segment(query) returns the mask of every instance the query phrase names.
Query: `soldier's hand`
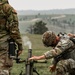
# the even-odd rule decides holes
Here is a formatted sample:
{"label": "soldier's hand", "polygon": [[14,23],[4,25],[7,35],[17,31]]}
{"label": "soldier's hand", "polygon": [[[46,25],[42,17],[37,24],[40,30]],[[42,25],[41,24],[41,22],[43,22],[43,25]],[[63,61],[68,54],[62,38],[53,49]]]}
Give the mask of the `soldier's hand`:
{"label": "soldier's hand", "polygon": [[37,60],[37,56],[33,56],[27,60],[29,60],[29,61],[33,60]]}
{"label": "soldier's hand", "polygon": [[19,50],[18,53],[18,57],[22,52],[22,50]]}
{"label": "soldier's hand", "polygon": [[33,57],[29,58],[29,62],[31,60],[38,60],[45,59],[45,55],[40,55],[42,56],[31,56]]}
{"label": "soldier's hand", "polygon": [[54,72],[56,68],[56,67],[57,66],[53,65],[49,67],[51,72]]}
{"label": "soldier's hand", "polygon": [[68,32],[68,36],[73,37],[73,34],[69,33]]}

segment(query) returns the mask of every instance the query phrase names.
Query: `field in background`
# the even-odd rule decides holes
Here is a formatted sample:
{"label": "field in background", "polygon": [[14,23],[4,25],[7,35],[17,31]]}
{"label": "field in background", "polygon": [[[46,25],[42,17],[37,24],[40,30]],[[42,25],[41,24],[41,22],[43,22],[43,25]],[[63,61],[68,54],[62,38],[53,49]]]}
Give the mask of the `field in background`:
{"label": "field in background", "polygon": [[[60,32],[67,32],[67,33],[71,32],[75,33],[75,15],[74,14],[51,14],[49,15],[45,14],[43,15],[38,13],[35,15],[21,15],[17,16],[19,17],[19,28],[21,33],[26,33],[27,30],[29,26],[34,25],[34,23],[40,20],[44,21],[44,22],[48,24],[46,25],[48,28],[48,29],[53,31],[57,33],[58,34]],[[22,36],[22,37],[29,38],[30,42],[31,40],[32,46],[33,55],[41,55],[47,51],[51,49],[52,48],[47,48],[43,46],[42,42],[41,38],[42,40],[42,35],[27,34],[23,35]],[[40,75],[51,75],[49,71],[49,68],[48,68],[50,65],[50,61],[49,59],[47,64],[41,64],[37,63],[33,65],[37,68],[36,69]],[[16,64],[14,60],[14,62],[12,70],[12,75],[20,75],[18,74],[22,71],[21,70],[25,73],[25,63],[20,64]],[[20,56],[21,59],[22,57],[22,60],[27,58],[28,50],[28,46],[23,46],[24,48],[23,52]],[[62,15],[64,15],[67,17],[63,17],[61,18]],[[34,73],[34,75],[38,75],[36,74]],[[24,40],[23,41],[24,43]]]}
{"label": "field in background", "polygon": [[73,32],[71,33],[75,33],[75,15],[73,14],[60,14],[56,15],[58,14],[52,14],[48,15],[44,14],[46,15],[38,14],[36,15],[18,15],[19,19],[19,28],[21,33],[23,33],[27,32],[27,29],[31,26],[35,24],[35,22],[41,21],[41,20],[46,23],[48,23],[45,25],[49,28],[48,29],[56,33],[63,32],[64,34],[64,32],[68,33]]}
{"label": "field in background", "polygon": [[[41,55],[47,51],[51,49],[49,48],[47,48],[43,46],[42,41],[42,35],[36,35],[30,34],[26,34],[21,36],[26,38],[24,39],[27,40],[28,40],[31,41],[32,45],[32,49],[33,53],[32,51],[33,55]],[[50,75],[49,68],[50,64],[50,60],[48,60],[48,62],[43,64],[39,64],[39,63],[34,64],[34,65],[36,68],[36,69],[40,75]],[[24,73],[25,71],[25,63],[17,64],[16,64],[14,60],[14,64],[12,70],[12,75],[19,75],[19,74],[21,71],[22,69]],[[23,59],[26,59],[27,58],[28,50],[28,46],[23,46],[24,48],[23,53],[19,56]],[[34,75],[38,75],[36,74],[34,73]],[[27,38],[28,38],[29,39],[27,39]],[[24,43],[24,40],[23,41]]]}

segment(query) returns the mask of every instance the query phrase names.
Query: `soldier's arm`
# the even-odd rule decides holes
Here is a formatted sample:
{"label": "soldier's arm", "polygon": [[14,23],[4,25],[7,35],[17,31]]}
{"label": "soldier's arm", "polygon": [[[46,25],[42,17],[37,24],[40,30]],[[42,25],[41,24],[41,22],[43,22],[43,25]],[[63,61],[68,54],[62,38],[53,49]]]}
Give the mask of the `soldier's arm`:
{"label": "soldier's arm", "polygon": [[31,60],[38,60],[45,59],[49,59],[53,58],[56,54],[55,50],[52,50],[48,51],[42,55],[38,56],[34,56],[28,59]]}
{"label": "soldier's arm", "polygon": [[45,55],[40,55],[42,56],[34,56],[28,59],[31,60],[38,60],[45,59]]}
{"label": "soldier's arm", "polygon": [[10,37],[14,39],[18,45],[19,50],[20,50],[24,49],[22,47],[22,40],[20,34],[19,27],[18,26],[19,24],[17,14],[13,7],[9,6],[11,5],[6,4],[4,8],[4,10],[6,14],[7,18],[7,22],[6,26],[9,34],[10,34]]}
{"label": "soldier's arm", "polygon": [[50,59],[55,57],[57,54],[57,52],[53,49],[49,51],[48,51],[45,53],[44,54],[46,59]]}
{"label": "soldier's arm", "polygon": [[68,32],[68,36],[73,37],[75,38],[75,34],[69,33]]}

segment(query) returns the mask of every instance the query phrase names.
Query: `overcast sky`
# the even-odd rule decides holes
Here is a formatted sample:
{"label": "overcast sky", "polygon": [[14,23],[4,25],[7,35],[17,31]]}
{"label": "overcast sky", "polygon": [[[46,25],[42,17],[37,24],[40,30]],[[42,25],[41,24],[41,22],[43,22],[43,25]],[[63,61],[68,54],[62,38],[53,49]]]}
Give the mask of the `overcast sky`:
{"label": "overcast sky", "polygon": [[17,10],[43,10],[56,9],[64,9],[71,8],[75,8],[75,0],[9,0],[10,4]]}

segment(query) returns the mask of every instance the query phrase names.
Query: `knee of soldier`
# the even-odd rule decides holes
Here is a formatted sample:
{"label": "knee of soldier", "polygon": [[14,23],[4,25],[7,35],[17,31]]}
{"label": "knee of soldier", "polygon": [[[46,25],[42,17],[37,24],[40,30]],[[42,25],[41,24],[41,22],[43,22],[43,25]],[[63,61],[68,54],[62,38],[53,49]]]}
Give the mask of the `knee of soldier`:
{"label": "knee of soldier", "polygon": [[75,61],[73,59],[69,59],[68,62],[69,62],[68,66],[69,65],[71,69],[73,69],[71,68],[75,69]]}
{"label": "knee of soldier", "polygon": [[74,60],[70,58],[69,60],[68,58],[68,63],[69,69],[68,70],[70,74],[71,75],[75,75],[75,60]]}

